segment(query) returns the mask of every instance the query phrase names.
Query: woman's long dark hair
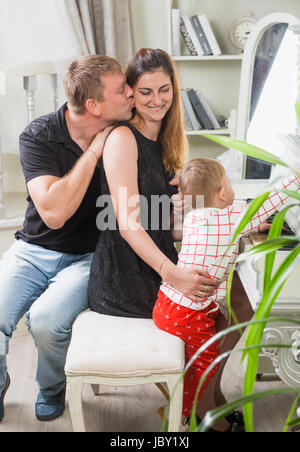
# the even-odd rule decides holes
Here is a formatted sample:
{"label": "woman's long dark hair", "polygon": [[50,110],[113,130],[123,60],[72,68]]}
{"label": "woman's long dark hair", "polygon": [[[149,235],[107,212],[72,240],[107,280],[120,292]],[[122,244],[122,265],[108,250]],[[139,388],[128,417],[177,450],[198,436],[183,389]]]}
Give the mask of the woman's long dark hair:
{"label": "woman's long dark hair", "polygon": [[[172,105],[163,120],[161,130],[159,136],[159,140],[162,145],[163,153],[163,162],[166,170],[170,173],[180,171],[185,163],[187,148],[187,140],[184,132],[180,85],[176,69],[171,58],[167,53],[160,49],[142,48],[133,56],[127,66],[125,72],[127,76],[127,82],[133,88],[141,76],[146,73],[152,72],[161,69],[170,77],[173,88],[173,100]],[[137,126],[143,124],[143,119],[136,112],[132,122]]]}

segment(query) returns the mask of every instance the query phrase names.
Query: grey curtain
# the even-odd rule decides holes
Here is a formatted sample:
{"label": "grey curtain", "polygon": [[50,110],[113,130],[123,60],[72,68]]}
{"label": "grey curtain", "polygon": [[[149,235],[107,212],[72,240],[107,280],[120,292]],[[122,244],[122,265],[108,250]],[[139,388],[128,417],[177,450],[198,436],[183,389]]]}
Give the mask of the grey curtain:
{"label": "grey curtain", "polygon": [[105,54],[118,60],[124,68],[133,53],[129,6],[128,0],[65,0],[65,5],[69,15],[76,36],[86,54],[90,53]]}

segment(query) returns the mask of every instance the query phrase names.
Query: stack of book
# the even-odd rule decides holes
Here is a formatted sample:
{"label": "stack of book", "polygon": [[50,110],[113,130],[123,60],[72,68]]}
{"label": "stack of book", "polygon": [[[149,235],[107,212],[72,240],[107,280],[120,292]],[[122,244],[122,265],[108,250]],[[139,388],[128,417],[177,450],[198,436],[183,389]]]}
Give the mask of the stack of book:
{"label": "stack of book", "polygon": [[185,126],[186,130],[197,130],[206,129],[204,130],[220,129],[221,127],[217,119],[209,105],[205,97],[200,89],[195,90],[191,88],[187,89],[182,89],[181,94],[184,116]]}
{"label": "stack of book", "polygon": [[205,14],[189,16],[187,15],[180,16],[180,11],[177,7],[172,10],[172,53],[174,56],[181,55],[180,36],[181,35],[188,50],[190,55],[197,56],[219,55],[222,53],[210,23]]}

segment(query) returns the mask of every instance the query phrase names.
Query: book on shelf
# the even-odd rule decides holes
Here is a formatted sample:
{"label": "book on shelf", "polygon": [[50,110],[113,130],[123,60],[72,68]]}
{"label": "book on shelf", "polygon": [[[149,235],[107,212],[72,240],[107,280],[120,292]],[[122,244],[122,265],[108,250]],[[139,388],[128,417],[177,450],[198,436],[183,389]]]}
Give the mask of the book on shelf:
{"label": "book on shelf", "polygon": [[201,24],[197,15],[195,15],[190,18],[193,27],[195,31],[197,37],[205,55],[212,55],[213,53],[209,42],[205,34]]}
{"label": "book on shelf", "polygon": [[181,35],[190,54],[190,55],[195,56],[197,56],[198,55],[193,43],[187,30],[184,22],[182,18],[180,18],[180,31]]}
{"label": "book on shelf", "polygon": [[210,23],[206,15],[204,14],[200,14],[202,15],[198,15],[199,22],[201,23],[202,27],[203,30],[209,43],[213,53],[213,55],[221,55],[221,52],[222,53],[216,38]]}
{"label": "book on shelf", "polygon": [[189,119],[189,123],[190,123],[193,130],[197,130],[202,129],[202,127],[197,118],[194,112],[193,108],[186,90],[182,89],[181,90],[181,96],[183,105]]}
{"label": "book on shelf", "polygon": [[205,110],[212,124],[214,129],[220,129],[221,127],[217,119],[217,118],[213,112],[206,98],[200,89],[197,89],[196,92],[200,102]]}
{"label": "book on shelf", "polygon": [[173,8],[171,11],[171,15],[172,23],[171,21],[172,31],[172,55],[177,56],[177,55],[181,55],[180,40],[180,9],[178,8]]}
{"label": "book on shelf", "polygon": [[189,98],[197,118],[204,129],[209,130],[214,129],[213,125],[209,117],[201,103],[194,89],[190,88],[186,90],[186,91]]}
{"label": "book on shelf", "polygon": [[192,42],[197,53],[197,55],[202,56],[204,55],[204,53],[196,34],[191,22],[191,21],[188,15],[183,15],[181,18],[185,26],[187,32]]}
{"label": "book on shelf", "polygon": [[193,127],[192,123],[190,118],[185,104],[183,100],[182,98],[182,106],[184,118],[184,126],[185,130],[191,131],[189,130],[194,130]]}

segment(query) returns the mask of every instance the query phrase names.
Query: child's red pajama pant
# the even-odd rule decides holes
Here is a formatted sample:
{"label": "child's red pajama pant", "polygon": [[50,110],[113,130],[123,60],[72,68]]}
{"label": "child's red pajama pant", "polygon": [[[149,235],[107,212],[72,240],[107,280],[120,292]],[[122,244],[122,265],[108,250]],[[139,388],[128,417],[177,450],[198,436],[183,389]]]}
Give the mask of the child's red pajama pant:
{"label": "child's red pajama pant", "polygon": [[[185,343],[185,360],[186,364],[203,344],[216,334],[214,319],[220,314],[218,310],[211,312],[216,306],[213,302],[206,310],[199,311],[193,310],[178,304],[172,301],[160,290],[158,296],[153,312],[153,319],[158,328],[181,338]],[[202,375],[212,362],[216,359],[219,354],[219,348],[217,340],[202,353],[195,360],[185,375],[184,382],[183,415],[190,416],[198,384]],[[218,368],[217,365],[208,375],[200,392],[199,399]]]}

